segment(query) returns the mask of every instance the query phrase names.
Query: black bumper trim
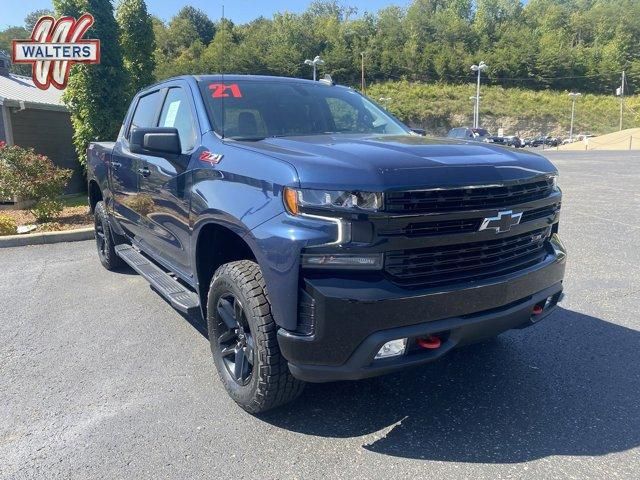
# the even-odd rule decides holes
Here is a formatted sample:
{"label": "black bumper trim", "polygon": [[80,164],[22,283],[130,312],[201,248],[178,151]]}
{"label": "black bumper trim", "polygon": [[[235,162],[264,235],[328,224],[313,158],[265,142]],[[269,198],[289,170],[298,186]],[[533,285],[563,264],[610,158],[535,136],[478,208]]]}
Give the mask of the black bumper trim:
{"label": "black bumper trim", "polygon": [[[356,380],[389,373],[412,366],[424,364],[439,359],[454,348],[493,337],[509,329],[526,327],[537,323],[555,310],[556,303],[562,294],[562,282],[551,286],[510,307],[467,316],[450,318],[375,332],[366,338],[354,352],[346,363],[336,366],[295,364],[289,363],[290,372],[298,379],[314,383],[344,380]],[[387,359],[373,360],[376,354],[384,343],[395,339],[421,337],[445,332],[443,344],[437,350],[423,350],[409,352],[402,356]],[[539,315],[532,316],[533,307],[549,297],[554,297],[554,302]]]}

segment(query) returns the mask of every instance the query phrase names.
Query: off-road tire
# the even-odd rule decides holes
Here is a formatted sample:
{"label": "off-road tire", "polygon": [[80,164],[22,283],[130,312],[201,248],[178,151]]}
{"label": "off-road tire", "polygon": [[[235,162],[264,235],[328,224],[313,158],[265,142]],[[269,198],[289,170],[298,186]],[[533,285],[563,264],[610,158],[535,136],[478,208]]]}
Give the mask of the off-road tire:
{"label": "off-road tire", "polygon": [[118,257],[115,251],[115,246],[114,237],[109,224],[105,206],[103,201],[99,201],[95,206],[94,211],[95,237],[99,260],[106,269],[111,271],[119,269],[123,267],[124,263],[122,259]]}
{"label": "off-road tire", "polygon": [[[277,338],[277,327],[272,316],[271,307],[260,267],[253,261],[243,260],[224,264],[216,270],[210,285],[207,306],[207,319],[209,338],[213,357],[220,379],[231,398],[241,407],[249,413],[258,414],[290,402],[299,396],[303,389],[304,383],[294,378],[290,373],[287,362],[281,354]],[[225,333],[227,339],[230,330],[218,310],[219,306],[230,298],[237,298],[244,313],[242,317],[248,328],[245,338],[251,337],[253,363],[250,375],[243,385],[235,378],[222,354],[221,335]]]}

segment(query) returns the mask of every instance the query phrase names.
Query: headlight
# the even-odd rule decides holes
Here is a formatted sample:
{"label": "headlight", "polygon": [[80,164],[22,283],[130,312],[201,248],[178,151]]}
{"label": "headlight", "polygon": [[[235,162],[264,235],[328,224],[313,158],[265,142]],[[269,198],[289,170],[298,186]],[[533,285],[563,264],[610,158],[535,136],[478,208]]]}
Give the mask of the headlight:
{"label": "headlight", "polygon": [[357,210],[370,211],[378,211],[382,206],[383,199],[382,193],[376,192],[341,191],[301,189],[296,189],[285,187],[283,196],[285,205],[290,213],[297,215],[302,210],[306,208],[317,209],[357,211]]}
{"label": "headlight", "polygon": [[552,188],[555,189],[557,188],[558,184],[558,174],[551,174],[553,175],[549,175],[549,177],[552,181]]}

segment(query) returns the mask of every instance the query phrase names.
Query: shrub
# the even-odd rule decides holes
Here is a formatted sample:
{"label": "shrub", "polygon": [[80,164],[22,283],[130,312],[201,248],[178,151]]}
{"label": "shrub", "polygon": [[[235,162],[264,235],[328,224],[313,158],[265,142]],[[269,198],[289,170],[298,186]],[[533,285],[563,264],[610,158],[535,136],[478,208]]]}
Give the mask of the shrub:
{"label": "shrub", "polygon": [[62,211],[63,206],[58,200],[72,174],[71,170],[57,168],[48,157],[38,154],[32,149],[27,149],[17,146],[11,146],[1,145],[0,150],[0,198],[10,198],[17,197],[23,200],[34,200],[34,205],[30,210],[39,222],[50,220]]}
{"label": "shrub", "polygon": [[0,214],[0,236],[13,235],[17,233],[17,228],[16,221],[11,216],[4,214]]}

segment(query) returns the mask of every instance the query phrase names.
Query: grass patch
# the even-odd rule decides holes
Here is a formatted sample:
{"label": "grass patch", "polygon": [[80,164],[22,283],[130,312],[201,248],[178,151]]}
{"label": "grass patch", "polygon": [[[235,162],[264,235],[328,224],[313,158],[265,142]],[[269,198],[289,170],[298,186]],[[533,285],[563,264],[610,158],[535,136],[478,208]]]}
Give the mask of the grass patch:
{"label": "grass patch", "polygon": [[88,206],[87,194],[77,194],[65,196],[60,199],[65,207],[77,207]]}

